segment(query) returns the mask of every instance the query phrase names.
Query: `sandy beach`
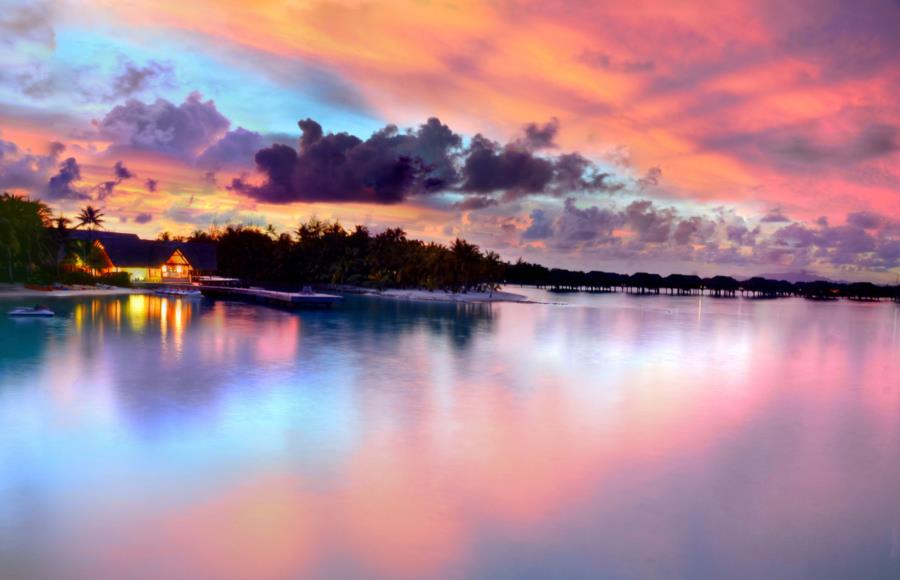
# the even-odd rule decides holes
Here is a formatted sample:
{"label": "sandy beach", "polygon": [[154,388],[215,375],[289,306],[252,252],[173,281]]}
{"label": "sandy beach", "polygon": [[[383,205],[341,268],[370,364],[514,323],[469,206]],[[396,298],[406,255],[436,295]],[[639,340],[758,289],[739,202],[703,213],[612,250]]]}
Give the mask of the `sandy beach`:
{"label": "sandy beach", "polygon": [[60,298],[71,297],[104,296],[128,294],[140,294],[148,292],[144,289],[134,288],[105,287],[101,288],[95,287],[79,287],[71,289],[57,289],[46,291],[26,288],[20,284],[0,284],[0,299],[7,298]]}

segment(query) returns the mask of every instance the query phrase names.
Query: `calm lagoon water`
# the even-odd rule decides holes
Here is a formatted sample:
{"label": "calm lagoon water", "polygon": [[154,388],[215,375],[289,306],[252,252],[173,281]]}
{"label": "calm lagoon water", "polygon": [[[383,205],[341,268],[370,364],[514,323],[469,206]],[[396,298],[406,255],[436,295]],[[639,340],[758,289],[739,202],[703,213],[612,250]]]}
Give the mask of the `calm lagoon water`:
{"label": "calm lagoon water", "polygon": [[[533,290],[532,295],[568,304],[449,305],[352,298],[335,310],[292,313],[244,304],[140,296],[56,300],[54,320],[0,320],[0,578],[147,578],[604,578],[617,579],[900,578],[900,306],[894,304],[818,303],[796,299],[765,301],[607,295],[549,295]],[[2,310],[22,302],[5,300]]]}

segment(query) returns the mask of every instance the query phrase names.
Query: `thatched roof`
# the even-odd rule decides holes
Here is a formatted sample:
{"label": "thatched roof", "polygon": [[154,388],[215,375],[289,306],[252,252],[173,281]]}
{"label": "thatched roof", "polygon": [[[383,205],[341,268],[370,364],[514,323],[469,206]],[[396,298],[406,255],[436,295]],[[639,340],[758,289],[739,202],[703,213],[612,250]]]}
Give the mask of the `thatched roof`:
{"label": "thatched roof", "polygon": [[106,252],[113,264],[117,267],[143,267],[158,268],[168,260],[174,252],[166,243],[137,239],[107,238],[98,240]]}
{"label": "thatched roof", "polygon": [[207,272],[215,272],[217,269],[217,250],[215,245],[211,243],[199,242],[189,242],[187,243],[171,243],[184,255],[195,270]]}
{"label": "thatched roof", "polygon": [[71,229],[66,231],[66,236],[71,239],[80,240],[98,240],[102,242],[113,239],[118,240],[141,240],[136,234],[105,231],[96,231]]}
{"label": "thatched roof", "polygon": [[96,240],[101,244],[115,267],[137,267],[158,268],[169,259],[176,250],[180,251],[196,271],[213,272],[217,270],[217,259],[216,248],[214,244],[202,242],[175,242],[144,240],[133,234],[99,231],[70,230],[69,238],[83,240]]}

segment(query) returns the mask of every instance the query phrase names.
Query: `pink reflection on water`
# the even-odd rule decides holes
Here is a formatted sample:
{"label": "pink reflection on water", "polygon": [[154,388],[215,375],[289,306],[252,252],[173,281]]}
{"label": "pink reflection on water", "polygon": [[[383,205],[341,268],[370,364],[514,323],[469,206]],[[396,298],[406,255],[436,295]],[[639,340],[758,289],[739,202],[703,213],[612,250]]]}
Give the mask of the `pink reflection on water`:
{"label": "pink reflection on water", "polygon": [[114,547],[97,555],[92,574],[113,574],[119,578],[216,578],[251,579],[286,578],[302,574],[312,562],[321,539],[314,524],[322,514],[313,497],[304,494],[298,478],[278,473],[260,473],[235,483],[218,488],[183,505],[177,505],[152,513],[131,514],[137,528],[118,538],[106,538]]}
{"label": "pink reflection on water", "polygon": [[256,341],[256,360],[261,364],[269,364],[277,362],[288,362],[296,359],[299,342],[300,320],[297,316],[286,315],[260,327],[260,333]]}
{"label": "pink reflection on water", "polygon": [[[177,422],[172,441],[143,441],[123,432],[125,455],[151,456],[147,479],[107,466],[118,480],[118,502],[91,498],[96,535],[62,540],[77,543],[84,576],[270,578],[310,576],[422,577],[487,575],[499,557],[543,560],[580,560],[580,571],[615,570],[625,577],[724,577],[727,570],[744,570],[752,578],[815,567],[841,544],[859,542],[889,563],[900,519],[895,486],[900,480],[900,418],[898,344],[888,306],[826,305],[826,312],[804,302],[766,303],[706,302],[702,313],[685,301],[656,302],[615,310],[504,305],[496,308],[494,326],[468,351],[448,348],[422,328],[398,334],[322,339],[323,327],[296,316],[270,312],[239,317],[218,303],[200,315],[182,317],[184,350],[205,364],[227,367],[242,360],[263,377],[223,392],[199,425]],[[274,414],[263,393],[282,392],[279,402],[297,414]],[[304,360],[287,379],[263,373],[296,361],[302,351]],[[72,413],[71,386],[58,394],[62,414]],[[235,397],[243,413],[269,426],[234,416],[228,397]],[[179,460],[158,475],[153,460],[171,461]],[[709,568],[695,569],[698,549]],[[37,381],[49,386],[58,372]],[[71,350],[66,360],[83,365]],[[127,395],[119,379],[107,379]]]}

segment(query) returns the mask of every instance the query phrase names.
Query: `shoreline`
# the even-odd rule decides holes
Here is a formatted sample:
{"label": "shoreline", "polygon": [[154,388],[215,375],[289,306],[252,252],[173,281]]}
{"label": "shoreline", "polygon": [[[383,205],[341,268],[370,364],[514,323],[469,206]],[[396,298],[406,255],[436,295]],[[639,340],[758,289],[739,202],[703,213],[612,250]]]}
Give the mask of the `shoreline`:
{"label": "shoreline", "polygon": [[536,303],[523,295],[505,291],[485,292],[462,292],[458,293],[442,290],[410,289],[387,289],[383,290],[354,286],[338,286],[327,288],[327,291],[338,292],[371,297],[422,302],[437,302],[471,304],[501,302]]}
{"label": "shoreline", "polygon": [[[327,287],[327,291],[377,298],[422,302],[433,302],[467,304],[477,304],[501,302],[524,303],[538,303],[524,295],[506,291],[484,292],[476,292],[472,291],[456,293],[444,290],[406,289],[387,289],[383,290],[354,286]],[[70,289],[39,290],[26,288],[21,284],[0,284],[0,299],[27,299],[82,297],[98,297],[137,294],[145,294],[149,291],[144,288],[112,288],[78,287]]]}
{"label": "shoreline", "polygon": [[20,284],[2,284],[0,287],[0,299],[11,298],[56,298],[106,296],[136,294],[142,294],[147,293],[147,290],[139,288],[122,288],[118,287],[110,288],[82,287],[70,289],[38,290],[26,288]]}

